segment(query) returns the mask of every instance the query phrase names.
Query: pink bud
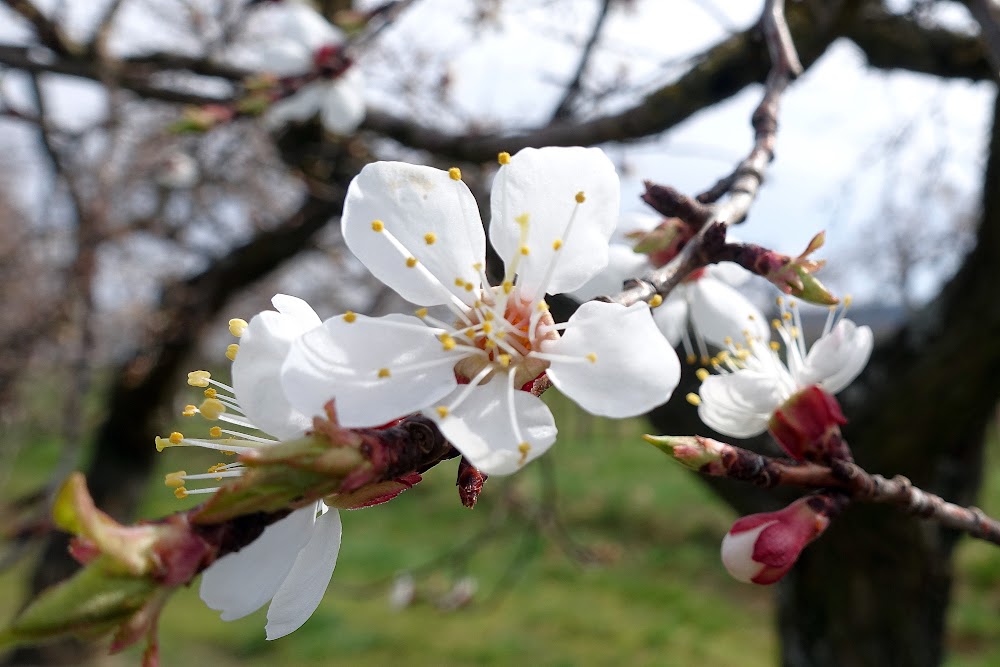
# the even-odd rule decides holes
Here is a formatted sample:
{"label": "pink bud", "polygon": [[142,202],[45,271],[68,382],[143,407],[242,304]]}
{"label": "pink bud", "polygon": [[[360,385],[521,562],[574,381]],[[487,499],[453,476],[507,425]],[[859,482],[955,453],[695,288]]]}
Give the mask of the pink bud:
{"label": "pink bud", "polygon": [[799,461],[805,460],[823,462],[833,459],[851,460],[851,454],[841,435],[839,427],[847,421],[834,397],[816,385],[811,385],[790,397],[775,411],[768,423],[770,433],[788,455]]}
{"label": "pink bud", "polygon": [[801,498],[780,511],[749,515],[736,521],[722,542],[721,551],[722,562],[730,574],[739,581],[766,585],[778,581],[789,571],[806,545],[818,537],[830,523],[830,515],[839,511],[844,500],[824,495],[814,495]]}

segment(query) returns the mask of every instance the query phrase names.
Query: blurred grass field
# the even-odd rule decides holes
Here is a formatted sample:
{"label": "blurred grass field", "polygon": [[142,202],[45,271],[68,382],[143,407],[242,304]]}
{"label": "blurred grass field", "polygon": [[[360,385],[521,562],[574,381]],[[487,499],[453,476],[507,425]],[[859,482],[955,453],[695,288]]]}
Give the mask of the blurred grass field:
{"label": "blurred grass field", "polygon": [[[561,429],[560,440],[548,455],[558,491],[558,511],[564,531],[540,531],[525,515],[536,507],[546,469],[540,462],[511,479],[492,479],[474,512],[461,507],[455,490],[453,462],[430,472],[422,483],[386,506],[343,513],[344,539],[336,572],[319,611],[297,632],[274,643],[264,640],[265,610],[237,622],[224,623],[198,600],[196,587],[181,591],[167,607],[161,625],[161,665],[197,665],[411,665],[735,665],[749,667],[778,664],[778,648],[772,627],[772,591],[732,581],[719,564],[718,545],[734,516],[695,477],[640,440],[646,426],[644,420],[606,421],[585,415],[559,396],[547,396]],[[948,666],[1000,665],[1000,549],[965,539],[959,548],[955,598],[950,617]],[[9,499],[41,481],[58,454],[53,443],[36,442],[22,451],[1,494]],[[0,576],[0,621],[11,617],[20,601],[31,558]],[[1000,447],[993,440],[981,507],[1000,513]],[[416,581],[416,598],[409,607],[395,612],[388,602],[393,579],[409,571]],[[197,468],[215,461],[194,451],[173,449],[161,454],[162,471]],[[470,604],[454,611],[441,610],[440,602],[461,578],[472,577],[479,587]],[[165,487],[154,482],[141,515],[156,516],[182,506]],[[139,651],[104,660],[107,665],[139,664]]]}

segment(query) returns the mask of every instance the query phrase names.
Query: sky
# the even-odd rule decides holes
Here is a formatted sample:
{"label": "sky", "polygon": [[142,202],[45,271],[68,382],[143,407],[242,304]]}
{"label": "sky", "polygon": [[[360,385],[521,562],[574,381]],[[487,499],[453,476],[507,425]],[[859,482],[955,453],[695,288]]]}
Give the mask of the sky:
{"label": "sky", "polygon": [[[921,213],[921,224],[942,227],[950,224],[956,201],[974,202],[979,187],[993,85],[871,70],[855,46],[840,41],[789,90],[782,102],[776,157],[747,223],[738,229],[740,239],[768,245],[792,255],[798,254],[816,232],[826,228],[828,245],[821,254],[835,263],[850,257],[878,220],[886,193]],[[367,94],[370,105],[408,114],[444,129],[459,130],[472,119],[509,127],[527,127],[545,120],[561,94],[561,84],[575,68],[577,49],[594,21],[597,3],[578,0],[505,0],[493,18],[471,33],[462,21],[465,13],[491,3],[456,3],[449,0],[420,0],[381,40],[382,55],[359,61],[369,81]],[[687,59],[734,30],[740,30],[757,20],[762,3],[743,0],[636,0],[612,11],[586,82],[593,87],[614,88],[591,113],[612,111],[634,103],[636,95],[666,83],[685,69]],[[606,147],[623,174],[623,211],[637,210],[644,178],[670,185],[693,194],[711,185],[744,157],[753,142],[749,118],[761,95],[760,86],[752,86],[729,100],[696,115],[667,134],[638,143]],[[194,40],[162,19],[173,4],[141,0],[127,4],[111,44],[118,53],[195,46]],[[102,97],[94,84],[65,78],[51,87],[59,122],[71,127],[85,125],[103,112]],[[431,87],[446,73],[451,84],[446,104],[420,104],[381,92],[407,79],[406,85]],[[850,268],[836,272],[834,287],[873,301],[887,296],[869,273]],[[929,200],[924,175],[932,155],[942,159],[940,173],[956,199],[940,206]],[[71,34],[85,35],[101,2],[67,0]],[[917,299],[930,297],[950,269],[946,265],[919,273],[914,288]],[[955,28],[974,30],[971,18],[956,4],[938,18]],[[21,41],[26,33],[0,14],[0,42]],[[38,202],[48,195],[36,173],[21,190]],[[909,130],[898,151],[887,153],[883,144],[903,127]],[[15,100],[24,93],[16,77],[7,76],[0,84]],[[24,146],[30,151],[31,134],[24,133]],[[363,0],[359,6],[378,4],[376,0]]]}

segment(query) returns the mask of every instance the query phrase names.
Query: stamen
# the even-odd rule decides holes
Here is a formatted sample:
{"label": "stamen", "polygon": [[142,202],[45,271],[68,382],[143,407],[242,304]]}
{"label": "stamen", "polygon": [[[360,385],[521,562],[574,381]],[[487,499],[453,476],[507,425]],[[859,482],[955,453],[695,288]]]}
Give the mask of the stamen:
{"label": "stamen", "polygon": [[663,298],[660,294],[656,294],[648,301],[650,308],[656,308],[663,303]]}
{"label": "stamen", "polygon": [[210,371],[201,370],[197,370],[188,373],[188,385],[196,387],[208,387],[211,376]]}
{"label": "stamen", "polygon": [[245,320],[237,318],[229,320],[228,326],[231,334],[236,337],[241,337],[248,326],[248,324]]}
{"label": "stamen", "polygon": [[505,152],[500,152],[497,157],[499,165],[506,165],[510,163],[511,157],[509,153]]}
{"label": "stamen", "polygon": [[427,245],[433,245],[436,241],[436,234],[428,232],[424,236],[424,240]]}
{"label": "stamen", "polygon": [[352,323],[356,321],[357,317],[356,314],[351,311],[347,311],[342,317],[343,320],[348,323]]}
{"label": "stamen", "polygon": [[448,171],[449,176],[452,180],[457,181],[461,180],[462,176],[460,168],[455,167],[451,167]]}
{"label": "stamen", "polygon": [[699,395],[695,393],[689,393],[685,396],[688,403],[694,406],[700,406],[701,402],[701,399]]}

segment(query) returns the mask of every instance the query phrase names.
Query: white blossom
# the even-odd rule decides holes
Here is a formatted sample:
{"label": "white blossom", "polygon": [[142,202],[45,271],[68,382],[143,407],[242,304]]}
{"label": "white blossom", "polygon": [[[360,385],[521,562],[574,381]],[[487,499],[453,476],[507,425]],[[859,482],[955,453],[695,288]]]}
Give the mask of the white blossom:
{"label": "white blossom", "polygon": [[[552,323],[544,295],[577,289],[607,264],[608,240],[618,213],[619,185],[612,163],[599,149],[574,148],[524,149],[512,158],[503,152],[491,196],[490,240],[507,267],[502,284],[491,288],[485,277],[485,234],[477,205],[457,168],[447,171],[395,162],[379,162],[366,166],[350,185],[342,218],[342,232],[348,246],[376,277],[419,308],[415,314],[371,318],[349,312],[329,320],[293,342],[281,373],[285,394],[304,414],[317,414],[333,398],[342,426],[373,427],[413,412],[424,412],[474,465],[489,474],[510,474],[545,451],[556,438],[553,414],[537,396],[522,390],[544,372],[552,383],[590,413],[615,417],[638,415],[667,400],[679,380],[679,361],[657,330],[647,306],[593,302],[582,305],[564,326]],[[441,305],[451,310],[450,321],[433,318],[427,308]]]}
{"label": "white blossom", "polygon": [[873,334],[868,326],[860,326],[841,316],[838,321],[835,308],[831,308],[822,336],[807,350],[802,334],[802,329],[797,307],[785,308],[783,299],[779,299],[783,315],[772,323],[785,344],[785,362],[778,355],[779,344],[748,335],[744,344],[732,344],[709,362],[718,375],[710,375],[707,370],[699,371],[702,382],[697,396],[688,397],[698,406],[699,416],[706,425],[723,434],[740,438],[752,437],[767,430],[770,417],[782,404],[801,389],[815,385],[832,395],[842,390],[855,379],[867,363],[873,347]]}

